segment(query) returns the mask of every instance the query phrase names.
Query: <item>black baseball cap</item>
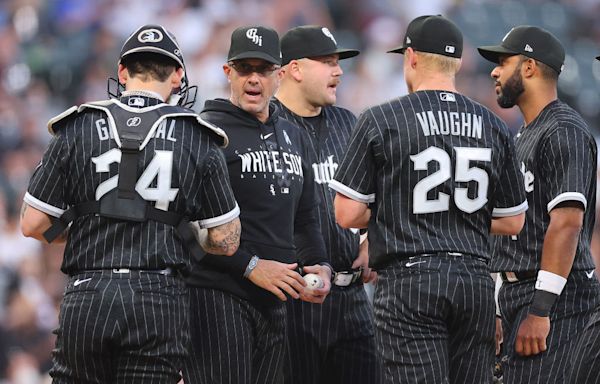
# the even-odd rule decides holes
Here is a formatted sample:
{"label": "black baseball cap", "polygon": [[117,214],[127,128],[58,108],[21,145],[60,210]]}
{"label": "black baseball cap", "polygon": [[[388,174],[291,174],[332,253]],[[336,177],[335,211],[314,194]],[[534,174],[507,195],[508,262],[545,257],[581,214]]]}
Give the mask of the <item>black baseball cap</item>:
{"label": "black baseball cap", "polygon": [[357,56],[360,52],[354,49],[348,49],[338,48],[336,41],[329,29],[325,27],[314,25],[305,25],[293,28],[286,32],[281,39],[281,48],[283,59],[282,65],[286,65],[292,60],[338,54],[340,60]]}
{"label": "black baseball cap", "polygon": [[281,65],[281,54],[279,41],[279,37],[276,31],[270,28],[259,26],[247,26],[235,29],[231,36],[231,42],[228,57],[228,61],[232,61],[242,59],[254,58],[266,60],[271,63]]}
{"label": "black baseball cap", "polygon": [[551,67],[559,74],[562,70],[565,58],[565,52],[564,48],[558,39],[551,33],[543,28],[526,25],[515,27],[508,32],[499,45],[478,47],[479,53],[486,59],[495,63],[499,63],[499,56],[504,55],[523,55],[541,62]]}
{"label": "black baseball cap", "polygon": [[136,53],[145,52],[161,54],[174,60],[179,67],[185,68],[181,50],[173,34],[160,25],[149,24],[140,27],[128,37],[121,50],[119,58],[119,64],[127,56]]}
{"label": "black baseball cap", "polygon": [[424,15],[416,18],[409,23],[402,45],[387,52],[390,53],[404,53],[406,48],[410,47],[417,51],[438,54],[450,57],[461,58],[463,47],[463,37],[461,32],[457,26],[450,20],[440,15]]}

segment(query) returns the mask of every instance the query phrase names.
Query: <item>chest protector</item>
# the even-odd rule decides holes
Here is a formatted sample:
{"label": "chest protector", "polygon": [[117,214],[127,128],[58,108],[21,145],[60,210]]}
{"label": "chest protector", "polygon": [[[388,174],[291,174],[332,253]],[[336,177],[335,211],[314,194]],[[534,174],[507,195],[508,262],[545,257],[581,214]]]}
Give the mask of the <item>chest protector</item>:
{"label": "chest protector", "polygon": [[112,219],[139,222],[150,220],[173,226],[188,250],[199,261],[205,254],[192,232],[188,218],[178,213],[157,209],[149,202],[143,199],[135,189],[139,174],[138,164],[142,151],[155,134],[157,128],[166,118],[185,117],[196,119],[203,128],[207,128],[222,139],[222,145],[226,146],[228,142],[226,134],[219,128],[203,120],[196,114],[180,107],[164,104],[143,108],[135,108],[129,107],[115,100],[97,102],[84,104],[79,107],[73,107],[50,121],[48,125],[50,132],[54,134],[53,125],[71,115],[89,108],[103,111],[107,116],[109,128],[117,145],[121,151],[117,187],[101,197],[99,201],[84,202],[70,207],[57,219],[53,219],[52,225],[44,234],[46,241],[51,242],[63,232],[77,217],[93,214]]}

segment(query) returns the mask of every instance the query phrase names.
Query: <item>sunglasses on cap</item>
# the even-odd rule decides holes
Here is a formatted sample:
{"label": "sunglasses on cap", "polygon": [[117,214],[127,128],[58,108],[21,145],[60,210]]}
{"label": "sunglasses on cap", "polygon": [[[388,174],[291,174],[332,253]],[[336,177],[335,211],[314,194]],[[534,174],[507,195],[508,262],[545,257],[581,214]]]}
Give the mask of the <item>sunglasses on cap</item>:
{"label": "sunglasses on cap", "polygon": [[268,76],[272,74],[276,70],[281,67],[270,63],[265,63],[258,65],[252,65],[247,62],[243,61],[236,61],[227,63],[240,75],[243,76],[248,76],[252,74],[252,73],[256,73],[261,76]]}

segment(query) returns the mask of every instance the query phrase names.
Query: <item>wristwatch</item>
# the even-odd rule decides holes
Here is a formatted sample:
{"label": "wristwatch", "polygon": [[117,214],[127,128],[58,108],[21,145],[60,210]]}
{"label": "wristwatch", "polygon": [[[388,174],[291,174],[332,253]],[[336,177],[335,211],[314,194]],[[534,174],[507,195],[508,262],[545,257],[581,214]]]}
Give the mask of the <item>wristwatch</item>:
{"label": "wristwatch", "polygon": [[250,274],[256,267],[258,263],[259,257],[255,255],[254,255],[249,262],[247,266],[243,275],[247,279]]}

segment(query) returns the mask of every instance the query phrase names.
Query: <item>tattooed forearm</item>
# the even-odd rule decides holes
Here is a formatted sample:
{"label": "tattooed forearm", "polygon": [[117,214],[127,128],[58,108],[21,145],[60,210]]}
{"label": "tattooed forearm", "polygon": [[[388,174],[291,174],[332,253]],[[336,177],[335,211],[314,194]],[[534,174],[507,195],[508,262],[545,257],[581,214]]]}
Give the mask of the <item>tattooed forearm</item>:
{"label": "tattooed forearm", "polygon": [[241,231],[241,227],[239,219],[236,219],[228,223],[212,228],[208,229],[205,241],[200,243],[204,250],[210,253],[225,255],[232,255],[237,249],[239,245]]}

